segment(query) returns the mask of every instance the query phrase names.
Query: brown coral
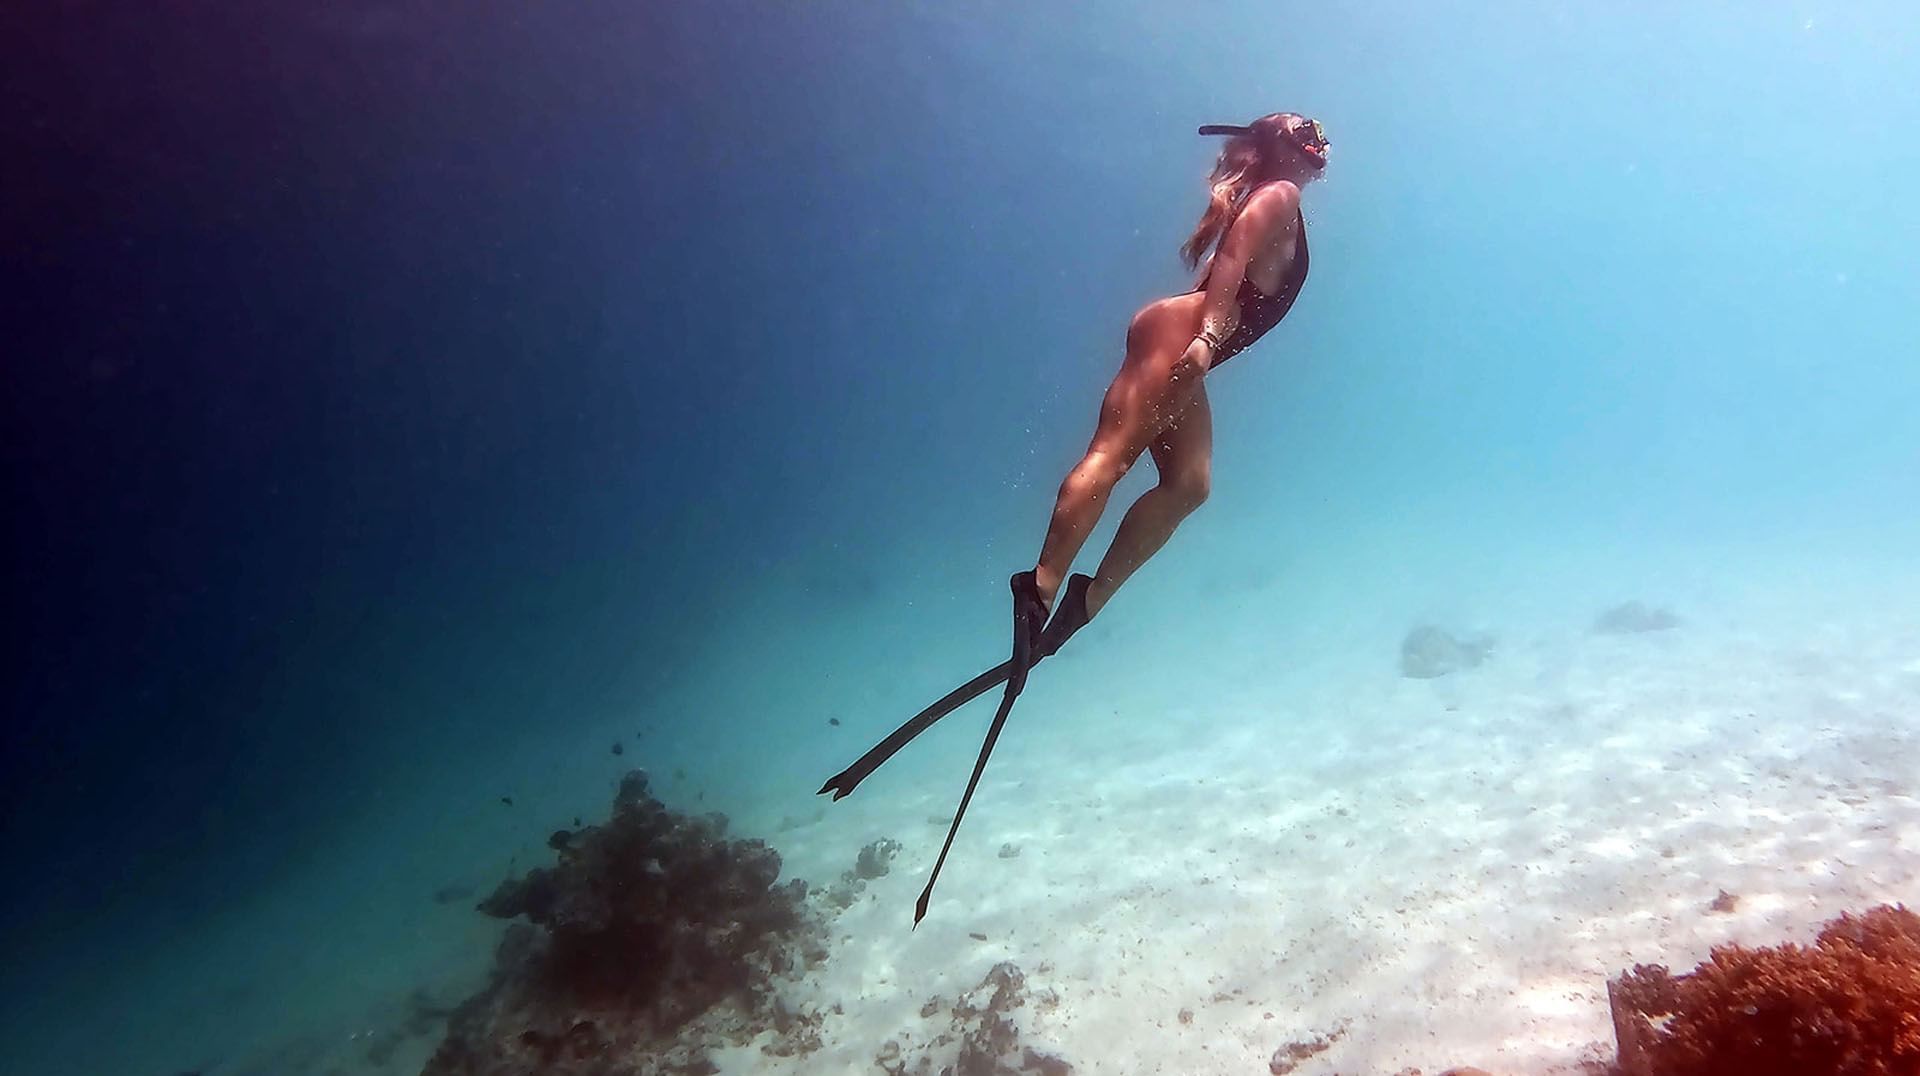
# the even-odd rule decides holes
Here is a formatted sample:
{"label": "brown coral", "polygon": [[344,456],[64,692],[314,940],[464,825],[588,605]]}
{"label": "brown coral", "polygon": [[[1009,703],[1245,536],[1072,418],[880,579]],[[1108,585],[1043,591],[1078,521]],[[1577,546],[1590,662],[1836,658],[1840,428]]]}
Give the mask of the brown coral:
{"label": "brown coral", "polygon": [[1622,1073],[1635,1076],[1920,1076],[1920,917],[1902,907],[1881,906],[1858,917],[1844,915],[1826,925],[1811,948],[1787,944],[1776,948],[1719,947],[1690,974],[1671,976],[1664,967],[1640,965],[1610,984]]}
{"label": "brown coral", "polygon": [[825,957],[824,926],[804,902],[804,882],[778,884],[780,857],[760,840],[728,840],[724,815],[692,817],[672,810],[651,794],[644,770],[624,776],[607,823],[555,832],[548,842],[558,861],[503,883],[479,907],[489,915],[529,920],[510,928],[500,944],[490,984],[451,1013],[446,1036],[422,1076],[651,1076],[718,1071],[708,1051],[772,1031],[762,1050],[782,1056],[817,1048],[820,1013],[790,1011],[777,987]]}

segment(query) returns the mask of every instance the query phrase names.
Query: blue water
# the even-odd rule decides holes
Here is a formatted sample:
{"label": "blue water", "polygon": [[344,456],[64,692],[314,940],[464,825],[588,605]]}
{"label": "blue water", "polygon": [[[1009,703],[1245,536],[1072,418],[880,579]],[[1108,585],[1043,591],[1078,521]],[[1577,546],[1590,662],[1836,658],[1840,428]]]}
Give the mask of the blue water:
{"label": "blue water", "polygon": [[[14,116],[6,366],[15,639],[4,756],[6,1065],[11,1073],[298,1071],[272,1021],[290,1010],[360,1017],[410,985],[473,974],[491,926],[426,896],[451,882],[488,886],[565,814],[603,811],[615,776],[637,762],[677,779],[671,796],[770,829],[867,742],[1002,651],[1006,574],[1033,563],[1057,482],[1083,448],[1133,310],[1189,283],[1174,254],[1199,212],[1214,145],[1192,129],[1287,108],[1322,118],[1334,145],[1328,178],[1306,191],[1314,275],[1286,325],[1214,378],[1215,495],[1092,630],[1116,639],[1168,636],[1167,667],[1073,665],[1086,687],[1139,699],[1256,692],[1251,664],[1207,665],[1210,636],[1313,646],[1300,617],[1379,609],[1382,652],[1417,615],[1477,611],[1476,595],[1559,583],[1609,593],[1755,564],[1752,586],[1910,590],[1920,547],[1920,370],[1913,362],[1920,296],[1920,21],[1906,4],[1594,5],[880,5],[715,2],[696,5],[343,3],[318,11],[88,5],[15,16],[2,88]],[[972,731],[894,763],[958,793]]]}

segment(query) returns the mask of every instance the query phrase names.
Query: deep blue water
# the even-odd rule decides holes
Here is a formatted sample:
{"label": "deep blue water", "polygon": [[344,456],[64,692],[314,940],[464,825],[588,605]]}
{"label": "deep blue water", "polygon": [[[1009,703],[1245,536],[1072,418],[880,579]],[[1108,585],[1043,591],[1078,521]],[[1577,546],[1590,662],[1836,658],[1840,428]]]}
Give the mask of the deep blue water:
{"label": "deep blue water", "polygon": [[[1902,555],[1920,536],[1920,373],[1913,364],[1920,250],[1920,20],[1903,4],[1330,6],[717,4],[251,6],[80,4],[7,16],[6,366],[13,638],[4,781],[8,993],[31,991],[46,968],[105,958],[145,930],[192,929],[339,845],[346,823],[417,772],[630,715],[721,786],[822,776],[782,768],[863,669],[961,632],[966,653],[997,648],[1005,573],[1031,564],[1057,479],[1083,443],[1132,309],[1187,283],[1174,254],[1197,212],[1212,148],[1192,128],[1288,108],[1322,117],[1335,144],[1328,179],[1306,196],[1315,275],[1288,326],[1221,376],[1214,555],[1245,559],[1388,533],[1419,541],[1765,545],[1822,561]],[[766,623],[885,607],[887,627],[769,651]],[[861,698],[892,710],[948,685],[908,677]],[[820,697],[784,691],[818,667]]]}

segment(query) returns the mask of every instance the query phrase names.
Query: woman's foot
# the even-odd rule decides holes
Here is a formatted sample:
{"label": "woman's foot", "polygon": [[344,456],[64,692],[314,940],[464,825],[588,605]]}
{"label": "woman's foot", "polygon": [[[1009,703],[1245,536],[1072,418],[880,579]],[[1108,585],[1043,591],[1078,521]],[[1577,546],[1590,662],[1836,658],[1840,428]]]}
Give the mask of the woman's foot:
{"label": "woman's foot", "polygon": [[1112,586],[1104,585],[1098,577],[1089,578],[1084,599],[1088,612],[1089,619],[1099,614],[1112,595],[1113,590]]}
{"label": "woman's foot", "polygon": [[1008,683],[1009,691],[1016,693],[1023,688],[1027,671],[1038,658],[1037,645],[1049,615],[1048,605],[1038,590],[1033,571],[1025,571],[1013,575],[1010,580],[1013,605],[1013,617],[1012,668]]}
{"label": "woman's foot", "polygon": [[1051,571],[1042,564],[1035,567],[1029,574],[1033,576],[1036,589],[1044,605],[1050,610],[1054,605],[1064,577],[1061,573]]}
{"label": "woman's foot", "polygon": [[1036,640],[1036,659],[1054,655],[1066,641],[1092,618],[1087,598],[1094,580],[1085,574],[1075,574],[1068,581],[1057,603],[1054,613]]}

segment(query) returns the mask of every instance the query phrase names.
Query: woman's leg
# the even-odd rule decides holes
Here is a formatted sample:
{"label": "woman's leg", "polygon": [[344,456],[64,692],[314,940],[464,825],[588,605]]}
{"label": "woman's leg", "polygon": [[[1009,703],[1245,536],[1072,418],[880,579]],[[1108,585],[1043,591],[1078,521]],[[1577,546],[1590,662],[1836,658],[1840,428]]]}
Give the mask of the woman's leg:
{"label": "woman's leg", "polygon": [[1126,359],[1102,402],[1096,431],[1085,455],[1063,480],[1035,572],[1035,586],[1050,606],[1066,573],[1099,519],[1116,484],[1168,426],[1180,416],[1201,386],[1200,372],[1176,370],[1196,323],[1201,297],[1197,293],[1158,301],[1137,314],[1129,331]]}
{"label": "woman's leg", "polygon": [[1211,413],[1203,384],[1198,387],[1177,421],[1159,434],[1150,447],[1159,475],[1158,483],[1139,497],[1125,515],[1086,595],[1089,615],[1096,615],[1115,591],[1165,544],[1179,524],[1207,498],[1209,492],[1212,439]]}

